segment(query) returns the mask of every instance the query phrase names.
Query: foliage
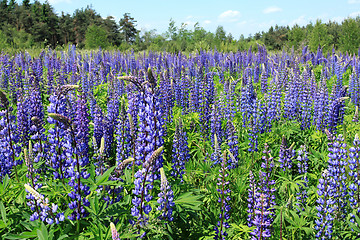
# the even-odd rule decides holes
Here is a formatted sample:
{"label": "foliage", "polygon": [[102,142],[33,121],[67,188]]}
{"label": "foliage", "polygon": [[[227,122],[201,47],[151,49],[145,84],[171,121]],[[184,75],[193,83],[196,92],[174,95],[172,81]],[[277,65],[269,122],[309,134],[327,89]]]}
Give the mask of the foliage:
{"label": "foliage", "polygon": [[95,49],[101,47],[101,48],[106,49],[109,45],[108,39],[107,38],[107,34],[106,30],[101,27],[94,25],[90,25],[87,30],[85,36],[85,47],[88,49]]}
{"label": "foliage", "polygon": [[[78,51],[71,45],[64,51],[43,50],[36,58],[24,52],[12,55],[0,53],[0,235],[4,239],[211,239],[312,239],[327,236],[339,239],[357,239],[359,232],[359,150],[358,95],[359,56],[346,54],[324,54],[319,49],[315,54],[306,47],[299,53],[271,53],[263,46],[251,41],[246,43],[257,48],[237,51],[231,42],[220,43],[220,47],[234,52],[228,53],[212,50],[185,55],[175,40],[166,42],[164,38],[158,40],[175,52],[140,54],[112,51]],[[191,38],[189,33],[183,28],[177,38]],[[201,36],[206,33],[197,25],[194,31]],[[102,31],[97,25],[90,25],[90,29]],[[103,40],[109,38],[103,30]]]}

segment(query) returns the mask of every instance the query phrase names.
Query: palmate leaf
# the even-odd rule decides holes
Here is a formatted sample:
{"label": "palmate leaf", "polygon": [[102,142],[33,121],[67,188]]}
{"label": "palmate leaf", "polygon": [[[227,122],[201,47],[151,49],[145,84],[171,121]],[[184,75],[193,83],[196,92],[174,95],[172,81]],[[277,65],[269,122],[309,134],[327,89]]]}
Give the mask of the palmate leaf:
{"label": "palmate leaf", "polygon": [[203,197],[198,195],[193,195],[193,193],[189,192],[187,192],[181,195],[174,201],[176,206],[183,208],[187,208],[192,210],[197,211],[201,210],[200,206],[204,203],[200,200]]}
{"label": "palmate leaf", "polygon": [[6,239],[24,239],[35,238],[39,235],[37,235],[37,230],[39,229],[35,229],[31,232],[22,232],[22,233],[17,235],[15,234],[7,234],[3,236],[5,240]]}
{"label": "palmate leaf", "polygon": [[0,210],[2,219],[6,227],[7,224],[7,221],[6,210],[4,205],[2,201],[0,201]]}
{"label": "palmate leaf", "polygon": [[37,235],[39,240],[45,240],[52,239],[49,235],[48,231],[44,223],[42,221],[41,228],[42,229],[37,229]]}
{"label": "palmate leaf", "polygon": [[[111,174],[115,168],[115,166],[114,166],[110,168],[106,171],[106,172],[96,178],[95,185],[97,185],[92,187],[98,188],[97,187],[102,185],[106,182],[107,182]],[[92,190],[94,190],[93,188]]]}

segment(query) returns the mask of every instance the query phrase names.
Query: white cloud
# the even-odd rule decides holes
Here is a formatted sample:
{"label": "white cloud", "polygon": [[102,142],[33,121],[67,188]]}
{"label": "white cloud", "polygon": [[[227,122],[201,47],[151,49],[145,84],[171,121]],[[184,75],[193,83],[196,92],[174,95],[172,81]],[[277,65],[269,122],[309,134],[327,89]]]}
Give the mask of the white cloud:
{"label": "white cloud", "polygon": [[360,2],[360,0],[348,0],[348,4],[359,4]]}
{"label": "white cloud", "polygon": [[202,24],[207,25],[213,23],[209,20],[206,20],[202,22],[204,23]]}
{"label": "white cloud", "polygon": [[[344,20],[344,17],[337,16],[337,17],[330,18],[332,19],[330,20],[340,23]],[[360,14],[360,12],[357,13]]]}
{"label": "white cloud", "polygon": [[241,15],[239,11],[233,10],[229,10],[224,12],[219,15],[218,20],[221,22],[233,22],[237,21],[240,17]]}
{"label": "white cloud", "polygon": [[293,26],[296,24],[300,26],[303,26],[307,24],[308,22],[309,24],[309,20],[305,18],[305,16],[303,15],[299,17],[291,22],[290,23],[290,24],[288,25]]}
{"label": "white cloud", "polygon": [[236,24],[239,26],[242,26],[248,24],[248,21],[242,21]]}
{"label": "white cloud", "polygon": [[349,14],[350,17],[353,18],[354,18],[360,15],[360,11],[356,12],[354,12]]}
{"label": "white cloud", "polygon": [[281,12],[282,10],[281,8],[274,6],[270,6],[272,7],[269,7],[263,10],[264,15],[265,14],[268,14],[277,12]]}

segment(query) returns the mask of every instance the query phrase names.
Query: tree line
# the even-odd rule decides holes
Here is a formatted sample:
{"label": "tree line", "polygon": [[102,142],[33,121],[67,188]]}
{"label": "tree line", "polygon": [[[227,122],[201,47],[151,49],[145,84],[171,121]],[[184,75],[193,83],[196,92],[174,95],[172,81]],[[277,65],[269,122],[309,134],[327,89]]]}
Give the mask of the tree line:
{"label": "tree line", "polygon": [[308,45],[312,51],[316,51],[320,45],[324,53],[333,49],[356,54],[360,45],[360,17],[344,19],[341,23],[331,21],[324,23],[319,20],[314,23],[309,23],[305,26],[272,26],[266,31],[259,32],[245,38],[242,34],[239,39],[235,39],[231,33],[227,33],[222,26],[218,26],[214,33],[206,30],[197,23],[193,26],[188,26],[184,24],[177,25],[171,18],[166,33],[157,33],[156,30],[141,31],[137,28],[136,21],[129,13],[125,13],[118,22],[111,16],[104,18],[90,6],[75,10],[73,14],[66,13],[56,14],[49,2],[41,3],[36,0],[32,3],[28,0],[23,0],[20,5],[14,0],[0,0],[0,49],[21,49],[50,47],[55,49],[64,47],[70,44],[74,44],[81,49],[93,49],[98,48],[141,51],[146,50],[176,52],[182,51],[189,52],[201,50],[217,49],[221,51],[237,51],[252,48],[256,50],[258,44],[265,45],[268,50],[278,51],[283,49],[288,50],[301,50],[303,46]]}

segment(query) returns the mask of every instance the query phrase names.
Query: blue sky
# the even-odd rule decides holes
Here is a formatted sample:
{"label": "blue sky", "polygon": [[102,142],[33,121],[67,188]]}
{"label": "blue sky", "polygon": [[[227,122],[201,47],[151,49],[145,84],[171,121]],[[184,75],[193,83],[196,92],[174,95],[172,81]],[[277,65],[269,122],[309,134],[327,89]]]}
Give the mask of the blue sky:
{"label": "blue sky", "polygon": [[227,33],[231,32],[237,40],[242,33],[246,37],[250,34],[254,34],[260,31],[267,31],[269,27],[276,24],[293,26],[294,24],[305,25],[311,21],[315,23],[318,18],[327,23],[330,20],[340,22],[349,16],[354,17],[360,15],[360,0],[304,0],[300,1],[282,0],[277,0],[273,1],[267,0],[183,0],[176,1],[168,0],[94,0],[90,1],[82,0],[48,0],[56,12],[60,14],[62,11],[72,14],[75,9],[85,8],[87,5],[91,5],[102,17],[113,16],[117,21],[127,12],[137,20],[137,28],[141,30],[149,30],[156,29],[158,33],[164,33],[167,29],[169,22],[171,18],[175,21],[177,26],[186,23],[189,29],[193,29],[193,25],[197,22],[207,30],[214,32],[217,26],[222,25]]}

